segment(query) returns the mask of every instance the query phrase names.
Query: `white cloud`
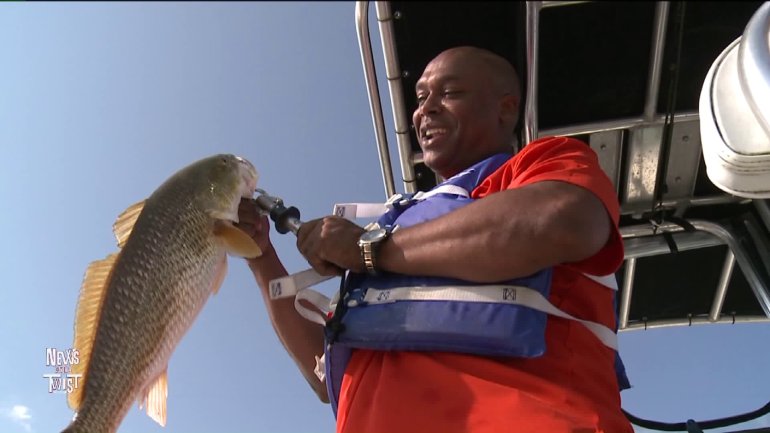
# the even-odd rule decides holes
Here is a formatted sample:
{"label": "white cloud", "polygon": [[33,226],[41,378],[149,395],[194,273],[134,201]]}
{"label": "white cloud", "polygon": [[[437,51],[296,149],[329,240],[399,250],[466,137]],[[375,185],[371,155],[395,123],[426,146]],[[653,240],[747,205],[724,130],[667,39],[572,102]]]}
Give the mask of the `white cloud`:
{"label": "white cloud", "polygon": [[0,414],[6,417],[12,421],[20,425],[28,432],[32,432],[31,425],[31,417],[29,408],[23,405],[14,405],[9,408],[6,407],[0,408]]}

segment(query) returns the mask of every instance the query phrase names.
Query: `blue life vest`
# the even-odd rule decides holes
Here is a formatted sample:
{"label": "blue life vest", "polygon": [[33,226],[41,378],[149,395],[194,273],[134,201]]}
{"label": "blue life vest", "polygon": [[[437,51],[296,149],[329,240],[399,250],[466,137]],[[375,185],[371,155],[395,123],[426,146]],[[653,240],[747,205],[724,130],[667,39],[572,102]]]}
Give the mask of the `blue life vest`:
{"label": "blue life vest", "polygon": [[[545,353],[545,332],[547,313],[520,305],[499,303],[471,302],[452,300],[414,300],[378,303],[368,303],[365,299],[367,292],[401,287],[478,286],[478,284],[451,278],[412,276],[385,272],[377,276],[350,273],[345,282],[346,286],[334,316],[325,327],[325,377],[328,393],[335,415],[343,376],[353,349],[456,352],[490,356],[537,357]],[[438,193],[423,200],[409,199],[393,203],[393,207],[378,220],[380,227],[391,226],[407,227],[437,218],[472,202],[470,194],[481,182],[512,157],[507,154],[497,154],[478,163],[438,185],[436,189],[451,185],[467,192],[459,194]],[[499,283],[507,285],[528,287],[548,298],[551,283],[552,269],[548,267],[529,276]],[[626,376],[622,364],[618,356],[615,363],[619,379]]]}

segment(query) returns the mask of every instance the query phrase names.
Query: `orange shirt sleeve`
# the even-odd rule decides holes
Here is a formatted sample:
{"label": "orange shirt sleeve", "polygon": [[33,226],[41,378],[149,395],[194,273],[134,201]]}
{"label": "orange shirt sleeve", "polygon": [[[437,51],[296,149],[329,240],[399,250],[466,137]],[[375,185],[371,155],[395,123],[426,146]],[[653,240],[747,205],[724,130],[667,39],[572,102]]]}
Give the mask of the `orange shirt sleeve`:
{"label": "orange shirt sleeve", "polygon": [[616,192],[611,182],[601,168],[596,154],[588,145],[576,139],[568,137],[547,137],[531,142],[513,158],[482,182],[473,192],[473,198],[480,198],[497,191],[516,188],[543,181],[562,181],[585,188],[597,196],[603,203],[613,224],[611,235],[606,245],[592,257],[568,265],[588,274],[597,275],[606,275],[615,272],[622,263],[624,256],[622,241],[618,228],[619,214],[620,210]]}

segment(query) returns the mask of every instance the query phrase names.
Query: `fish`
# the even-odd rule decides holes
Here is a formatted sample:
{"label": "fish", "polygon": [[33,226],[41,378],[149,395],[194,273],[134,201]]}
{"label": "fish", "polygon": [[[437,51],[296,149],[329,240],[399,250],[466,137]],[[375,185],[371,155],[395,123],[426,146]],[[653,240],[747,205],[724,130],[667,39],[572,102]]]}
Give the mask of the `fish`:
{"label": "fish", "polygon": [[159,424],[165,426],[167,421],[168,363],[175,348],[190,327],[210,296],[218,291],[227,271],[227,255],[251,258],[260,256],[262,251],[252,238],[234,225],[238,220],[238,207],[242,198],[251,199],[256,188],[258,173],[250,161],[234,155],[224,154],[209,157],[193,163],[172,175],[146,199],[131,206],[119,215],[113,226],[119,250],[88,265],[81,287],[76,310],[73,348],[79,352],[79,363],[71,365],[71,376],[80,378],[78,385],[67,397],[68,404],[77,413],[62,433],[115,433],[134,402]]}

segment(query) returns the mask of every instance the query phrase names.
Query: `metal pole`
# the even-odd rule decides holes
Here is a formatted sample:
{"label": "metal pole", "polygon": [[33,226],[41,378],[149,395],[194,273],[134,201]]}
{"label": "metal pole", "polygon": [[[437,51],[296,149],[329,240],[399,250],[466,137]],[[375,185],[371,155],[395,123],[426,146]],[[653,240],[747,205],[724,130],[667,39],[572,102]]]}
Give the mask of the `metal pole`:
{"label": "metal pole", "polygon": [[385,66],[392,106],[393,115],[404,186],[407,193],[416,193],[416,182],[414,168],[411,161],[412,157],[410,130],[410,122],[407,115],[402,78],[402,72],[399,65],[397,56],[393,25],[394,18],[390,8],[390,2],[378,0],[375,4],[381,37],[382,48],[385,59]]}
{"label": "metal pole", "polygon": [[750,323],[770,323],[770,318],[763,316],[730,316],[721,318],[715,322],[710,321],[708,317],[695,317],[683,319],[665,319],[648,322],[637,322],[629,325],[622,331],[628,331],[645,330],[672,327],[681,326],[688,326],[712,324],[727,324]]}
{"label": "metal pole", "polygon": [[621,293],[621,298],[618,328],[621,329],[625,329],[628,325],[632,292],[633,286],[633,281],[635,273],[636,262],[637,258],[631,258],[626,261],[623,285]]}
{"label": "metal pole", "polygon": [[717,287],[709,315],[709,319],[711,322],[715,322],[719,320],[726,295],[728,286],[731,278],[735,263],[735,255],[729,250],[726,255],[722,270],[722,273],[719,281]]}
{"label": "metal pole", "polygon": [[537,51],[539,42],[539,16],[541,5],[541,1],[528,1],[526,4],[526,48],[527,66],[526,103],[524,117],[524,143],[522,143],[522,148],[530,142],[537,138],[538,119],[537,118],[537,93],[538,55]]}
{"label": "metal pole", "polygon": [[656,3],[653,38],[647,89],[644,111],[644,118],[651,121],[655,115],[657,106],[662,66],[669,9],[669,3],[666,1],[661,1]]}
{"label": "metal pole", "polygon": [[356,27],[369,100],[376,137],[384,185],[387,199],[395,193],[395,186],[389,152],[382,108],[377,81],[368,23],[368,1],[357,1],[356,6]]}
{"label": "metal pole", "polygon": [[[770,318],[770,287],[766,287],[754,268],[748,255],[737,239],[733,235],[732,233],[720,225],[709,221],[701,220],[688,220],[696,230],[704,231],[712,234],[724,242],[733,253],[750,286],[766,316]],[[684,230],[681,226],[669,222],[665,222],[656,228],[651,225],[639,225],[624,227],[620,229],[623,239],[644,236],[648,236],[664,232],[679,232]]]}

